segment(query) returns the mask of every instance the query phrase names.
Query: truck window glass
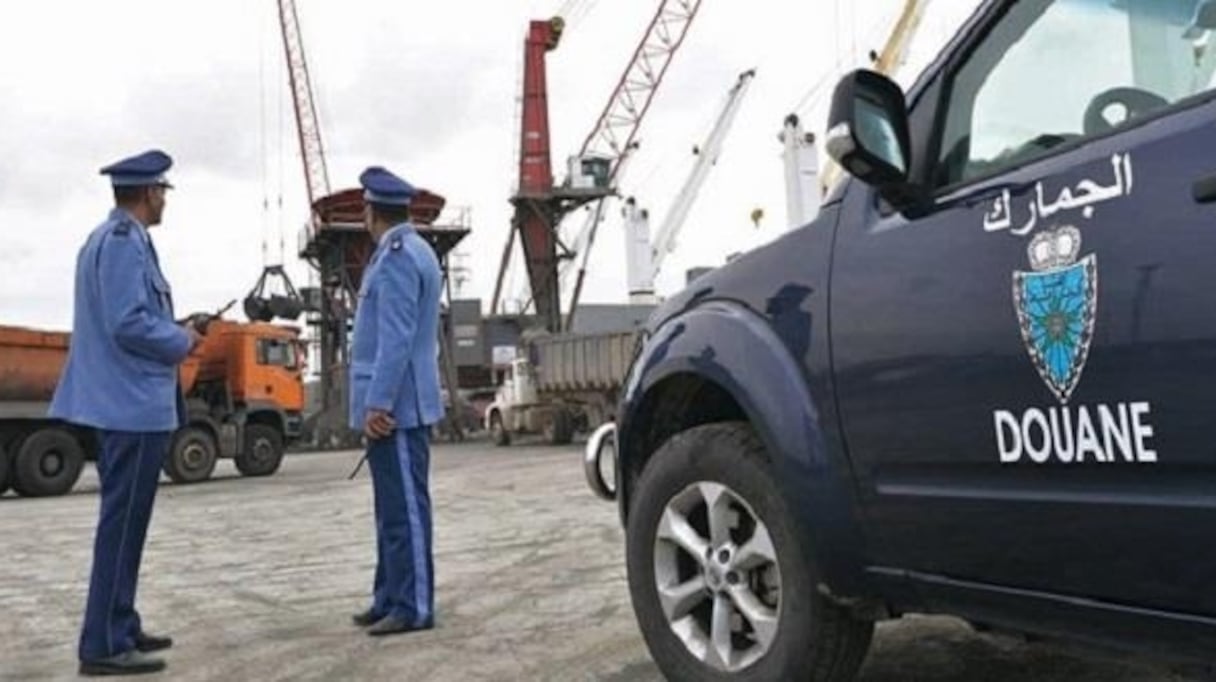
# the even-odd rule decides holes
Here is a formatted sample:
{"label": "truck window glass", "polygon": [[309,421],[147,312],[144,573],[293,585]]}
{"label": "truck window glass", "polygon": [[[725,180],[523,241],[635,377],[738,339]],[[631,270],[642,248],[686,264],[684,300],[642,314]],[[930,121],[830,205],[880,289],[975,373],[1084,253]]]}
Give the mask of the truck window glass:
{"label": "truck window glass", "polygon": [[1210,89],[1216,64],[1216,45],[1208,31],[1192,28],[1198,0],[1032,0],[1015,3],[953,76],[935,181],[939,187],[990,175],[1044,154],[1061,143],[1099,135]]}
{"label": "truck window glass", "polygon": [[279,366],[294,370],[297,365],[296,350],[293,344],[274,339],[259,339],[257,345],[258,361],[260,365]]}

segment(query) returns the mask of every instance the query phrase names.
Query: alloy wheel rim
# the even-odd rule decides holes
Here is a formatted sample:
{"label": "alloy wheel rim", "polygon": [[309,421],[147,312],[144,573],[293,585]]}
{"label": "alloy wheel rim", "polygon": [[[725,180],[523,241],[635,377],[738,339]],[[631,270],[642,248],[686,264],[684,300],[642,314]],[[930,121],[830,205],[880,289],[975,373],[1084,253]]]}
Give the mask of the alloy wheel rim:
{"label": "alloy wheel rim", "polygon": [[668,501],[658,524],[654,550],[654,576],[662,612],[670,628],[691,655],[714,670],[735,673],[756,663],[770,650],[779,630],[781,607],[781,575],[770,531],[742,496],[720,483],[701,481],[687,487]]}

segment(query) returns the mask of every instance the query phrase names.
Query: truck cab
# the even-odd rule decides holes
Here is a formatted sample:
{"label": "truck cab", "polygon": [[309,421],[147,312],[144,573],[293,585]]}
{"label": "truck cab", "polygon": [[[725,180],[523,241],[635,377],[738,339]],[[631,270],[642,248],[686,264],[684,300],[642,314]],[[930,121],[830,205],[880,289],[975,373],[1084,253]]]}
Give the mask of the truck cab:
{"label": "truck cab", "polygon": [[210,477],[218,457],[232,457],[242,475],[262,476],[274,473],[279,467],[286,447],[300,436],[303,422],[304,394],[304,347],[295,328],[258,322],[246,323],[218,320],[210,324],[204,340],[183,365],[180,372],[188,416],[187,423],[175,435],[165,467],[170,478],[179,483],[197,482]]}
{"label": "truck cab", "polygon": [[541,428],[541,415],[530,409],[538,404],[538,393],[535,378],[535,371],[525,354],[518,354],[509,364],[503,375],[502,381],[495,394],[495,400],[485,409],[485,427],[490,433],[493,440],[500,446],[509,445],[513,433],[538,432]]}
{"label": "truck cab", "polygon": [[[598,431],[587,446],[588,479],[597,493],[617,499],[626,533],[629,582],[634,608],[651,653],[668,679],[851,681],[867,652],[875,622],[912,613],[945,613],[985,627],[1211,663],[1216,639],[1216,554],[1204,540],[1216,530],[1216,456],[1208,427],[1216,407],[1216,290],[1209,283],[1216,252],[1216,41],[1216,3],[1209,0],[989,0],[979,7],[907,93],[878,72],[852,72],[836,88],[826,138],[827,151],[845,172],[814,222],[699,279],[653,314],[628,375],[618,422]],[[617,487],[606,486],[596,465],[614,455]]]}

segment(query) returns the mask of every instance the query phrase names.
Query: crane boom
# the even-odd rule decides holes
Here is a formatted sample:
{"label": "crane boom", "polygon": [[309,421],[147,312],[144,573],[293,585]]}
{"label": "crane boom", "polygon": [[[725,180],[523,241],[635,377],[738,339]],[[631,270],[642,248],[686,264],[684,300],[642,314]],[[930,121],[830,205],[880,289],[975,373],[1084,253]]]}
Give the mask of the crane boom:
{"label": "crane boom", "polygon": [[615,177],[621,159],[629,149],[675,54],[684,41],[690,26],[701,6],[701,0],[663,0],[594,127],[587,136],[579,152],[580,157],[590,154],[603,156],[612,160],[611,177]]}
{"label": "crane boom", "polygon": [[878,72],[889,75],[904,62],[911,41],[919,27],[929,0],[907,0],[900,16],[874,66]]}
{"label": "crane boom", "polygon": [[317,200],[330,195],[330,186],[321,133],[298,17],[294,0],[278,0],[278,7],[294,110],[297,122],[297,130],[307,189],[310,210]]}
{"label": "crane boom", "polygon": [[686,220],[694,202],[707,177],[720,156],[724,142],[755,76],[755,69],[743,73],[729,92],[726,103],[710,132],[700,147],[697,160],[684,185],[667,214],[654,240],[654,254],[649,275],[652,282],[657,276],[667,255],[673,251],[680,231]]}

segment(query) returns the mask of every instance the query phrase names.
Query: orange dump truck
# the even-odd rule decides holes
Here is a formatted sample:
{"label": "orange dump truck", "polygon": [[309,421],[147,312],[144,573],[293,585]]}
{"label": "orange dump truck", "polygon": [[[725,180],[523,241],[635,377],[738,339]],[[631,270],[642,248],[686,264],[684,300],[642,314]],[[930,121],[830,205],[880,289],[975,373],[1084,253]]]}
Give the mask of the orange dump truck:
{"label": "orange dump truck", "polygon": [[[175,434],[163,469],[172,480],[181,484],[209,479],[218,457],[232,457],[242,475],[265,476],[278,470],[286,446],[300,435],[304,402],[303,375],[303,347],[295,328],[259,323],[248,324],[217,320],[211,323],[204,341],[181,367],[180,378],[190,418]],[[21,495],[46,496],[67,493],[77,481],[85,461],[95,459],[97,443],[92,431],[47,418],[47,409],[67,355],[69,334],[0,326],[0,494],[11,486]]]}

